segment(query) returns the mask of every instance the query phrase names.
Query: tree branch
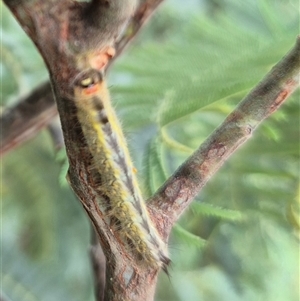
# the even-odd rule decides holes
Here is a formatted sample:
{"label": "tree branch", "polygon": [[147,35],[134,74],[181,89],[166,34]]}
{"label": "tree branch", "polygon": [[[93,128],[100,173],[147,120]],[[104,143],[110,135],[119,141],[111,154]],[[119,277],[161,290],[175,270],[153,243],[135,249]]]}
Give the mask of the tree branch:
{"label": "tree branch", "polygon": [[[12,150],[33,138],[45,127],[49,125],[54,116],[58,114],[55,101],[52,95],[51,84],[47,82],[38,87],[28,96],[20,100],[11,108],[6,109],[5,113],[0,118],[0,122],[2,129],[0,151],[0,156]],[[164,0],[147,0],[140,4],[134,16],[129,23],[124,34],[116,44],[116,54],[107,66],[107,69],[111,67],[112,63],[119,57],[130,44],[147,22],[157,8]],[[33,23],[26,15],[21,18],[20,13],[15,8],[14,12],[17,14],[19,21],[25,22],[27,25],[23,27],[26,32],[34,31]]]}
{"label": "tree branch", "polygon": [[[121,241],[117,231],[112,229],[113,217],[106,214],[99,203],[99,184],[93,172],[93,166],[92,155],[83,132],[82,125],[78,119],[74,87],[75,81],[89,65],[84,61],[95,58],[104,48],[90,49],[90,45],[95,45],[96,35],[90,33],[95,31],[95,27],[84,26],[87,21],[81,22],[79,17],[86,4],[73,1],[60,1],[56,2],[35,0],[20,2],[6,0],[5,2],[18,19],[21,25],[27,32],[39,50],[48,68],[60,118],[69,162],[68,180],[90,218],[98,235],[103,250],[106,257],[106,281],[104,299],[109,301],[116,300],[143,300],[148,301],[153,300],[154,296],[159,266],[150,267],[143,261],[133,256],[130,247],[131,242],[125,239]],[[88,49],[75,49],[71,46],[78,46],[74,42],[78,36],[88,38],[84,40],[77,40],[88,44]],[[103,10],[104,14],[106,9],[113,9],[115,5],[124,5],[118,0],[110,0],[110,5]],[[104,27],[99,29],[102,36],[108,28]],[[111,19],[109,26],[115,26],[114,19]],[[98,17],[109,17],[102,15]],[[103,195],[108,198],[111,196]]]}
{"label": "tree branch", "polygon": [[266,76],[241,102],[237,107],[226,119],[205,141],[176,171],[162,186],[148,202],[147,202],[149,209],[156,218],[157,226],[161,228],[164,238],[167,238],[174,224],[183,212],[201,190],[207,182],[233,153],[252,136],[253,132],[260,123],[271,114],[274,113],[299,85],[300,75],[300,36],[298,36],[295,45],[292,49]]}
{"label": "tree branch", "polygon": [[[91,220],[99,237],[106,259],[106,282],[104,299],[109,301],[124,300],[138,301],[143,300],[148,301],[153,300],[159,268],[147,266],[144,262],[135,258],[129,250],[130,244],[120,240],[113,226],[112,216],[107,215],[99,203],[99,183],[95,179],[93,172],[94,163],[92,154],[83,132],[83,128],[78,117],[73,83],[84,70],[78,65],[78,55],[69,53],[69,38],[74,37],[75,32],[70,32],[70,28],[83,31],[91,29],[85,27],[79,22],[76,27],[70,27],[70,16],[82,3],[70,1],[44,1],[40,0],[22,1],[5,0],[5,2],[16,16],[38,48],[48,67],[60,117],[70,166],[68,173],[68,178],[71,185]],[[248,139],[261,121],[275,111],[283,102],[299,85],[300,51],[300,41],[299,37],[295,47],[242,102],[233,113],[229,115],[225,121],[207,140],[174,174],[151,199],[148,207],[151,217],[159,232],[166,241],[174,223],[212,175],[236,149]],[[89,86],[91,78],[84,79],[79,83]],[[101,196],[110,198],[103,190]],[[96,85],[91,84],[92,88]]]}
{"label": "tree branch", "polygon": [[32,138],[43,128],[48,125],[57,114],[56,106],[53,100],[53,96],[50,83],[44,83],[36,89],[27,97],[22,100],[14,106],[5,110],[2,114],[0,122],[1,124],[1,144],[0,153],[1,155],[13,149]]}
{"label": "tree branch", "polygon": [[[151,17],[158,7],[164,0],[147,0],[142,3],[141,3],[132,19],[127,28],[127,34],[126,34],[118,41],[116,45],[116,49],[117,53],[121,53],[127,48],[130,43],[137,35]],[[114,57],[109,63],[110,66],[114,61],[116,57]]]}

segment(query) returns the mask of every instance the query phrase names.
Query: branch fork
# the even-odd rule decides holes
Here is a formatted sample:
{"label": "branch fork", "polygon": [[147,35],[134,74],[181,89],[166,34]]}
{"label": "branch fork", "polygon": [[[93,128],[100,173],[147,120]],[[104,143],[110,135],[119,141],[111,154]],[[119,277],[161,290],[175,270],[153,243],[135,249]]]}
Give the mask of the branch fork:
{"label": "branch fork", "polygon": [[[159,270],[143,266],[129,258],[122,246],[115,238],[95,200],[95,192],[89,170],[91,158],[82,139],[82,134],[76,114],[76,108],[71,96],[73,92],[70,83],[82,70],[76,55],[71,55],[60,45],[67,45],[67,40],[70,35],[66,26],[73,1],[14,0],[4,0],[7,5],[36,45],[43,57],[49,70],[53,89],[61,121],[70,167],[68,175],[72,186],[88,214],[101,242],[107,260],[106,265],[106,284],[104,296],[105,300],[144,300],[149,301],[153,300]],[[238,106],[198,149],[178,169],[147,202],[148,210],[152,220],[161,236],[166,242],[174,224],[183,212],[211,177],[238,148],[249,139],[257,126],[272,113],[277,110],[288,97],[299,85],[300,61],[300,37],[294,47],[244,99]],[[148,1],[141,11],[140,20],[147,19],[153,10],[161,1]],[[123,49],[127,43],[121,39],[117,48],[117,53]],[[97,68],[102,69],[106,64],[103,60],[101,64],[96,64]],[[78,22],[76,29],[81,30],[82,24]],[[109,50],[107,59],[113,54]]]}

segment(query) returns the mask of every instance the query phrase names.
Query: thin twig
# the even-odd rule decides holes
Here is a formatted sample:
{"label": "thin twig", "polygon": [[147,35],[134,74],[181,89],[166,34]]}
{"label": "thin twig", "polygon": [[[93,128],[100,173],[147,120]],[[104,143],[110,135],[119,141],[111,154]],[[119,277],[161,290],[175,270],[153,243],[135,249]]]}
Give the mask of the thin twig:
{"label": "thin twig", "polygon": [[53,96],[50,83],[44,83],[36,89],[27,97],[23,99],[13,107],[7,109],[3,112],[0,120],[1,128],[1,139],[0,154],[2,155],[11,150],[17,147],[32,138],[43,128],[48,125],[57,114],[57,110],[53,100]]}
{"label": "thin twig", "polygon": [[295,45],[292,49],[241,102],[237,107],[226,119],[206,140],[177,170],[162,186],[148,202],[149,210],[156,216],[157,227],[161,228],[165,238],[168,236],[173,225],[203,187],[212,176],[236,150],[252,136],[253,132],[262,121],[277,110],[282,103],[296,90],[300,83],[300,37],[298,37]]}
{"label": "thin twig", "polygon": [[[147,0],[140,4],[140,5],[131,21],[128,26],[126,31],[127,33],[120,39],[119,40],[116,45],[116,50],[119,56],[122,52],[129,46],[133,39],[135,39],[137,35],[151,17],[158,7],[164,0]],[[109,66],[113,63],[116,57],[114,57],[109,63],[108,67]]]}

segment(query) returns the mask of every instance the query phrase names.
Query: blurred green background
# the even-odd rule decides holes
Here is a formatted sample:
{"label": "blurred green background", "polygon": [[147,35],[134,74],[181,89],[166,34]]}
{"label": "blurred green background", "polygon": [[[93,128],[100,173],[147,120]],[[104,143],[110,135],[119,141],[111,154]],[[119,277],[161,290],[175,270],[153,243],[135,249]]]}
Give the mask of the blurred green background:
{"label": "blurred green background", "polygon": [[[181,1],[167,0],[129,49],[115,64],[108,75],[113,100],[124,128],[145,196],[150,196],[163,182],[202,142],[246,94],[294,44],[299,30],[299,0],[233,0]],[[299,90],[279,110],[261,125],[254,135],[221,169],[211,180],[180,220],[173,232],[170,241],[171,260],[170,279],[164,274],[160,275],[156,301],[221,301],[225,300],[266,301],[299,301],[299,229],[300,225],[299,142]],[[84,211],[65,181],[66,165],[64,155],[55,153],[49,132],[46,128],[37,137],[2,158],[1,253],[2,292],[4,300],[24,301],[47,300],[93,300],[93,283],[89,259],[89,223]],[[37,51],[1,2],[2,37],[1,52],[1,107],[9,106],[47,79],[47,72]]]}

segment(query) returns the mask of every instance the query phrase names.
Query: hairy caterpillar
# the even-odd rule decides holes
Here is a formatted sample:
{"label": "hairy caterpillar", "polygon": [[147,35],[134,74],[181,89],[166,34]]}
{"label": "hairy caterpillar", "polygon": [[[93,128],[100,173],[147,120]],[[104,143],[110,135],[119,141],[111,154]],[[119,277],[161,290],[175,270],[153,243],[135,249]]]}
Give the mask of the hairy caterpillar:
{"label": "hairy caterpillar", "polygon": [[75,103],[77,110],[77,115],[90,152],[93,158],[92,172],[96,174],[95,178],[99,178],[99,188],[96,190],[99,195],[99,205],[112,220],[115,220],[115,231],[123,241],[125,245],[129,245],[132,252],[136,257],[144,260],[153,267],[161,267],[166,271],[167,266],[170,261],[168,257],[166,245],[162,240],[152,223],[148,215],[147,209],[143,201],[134,172],[134,168],[127,147],[126,142],[114,111],[110,103],[110,96],[104,80],[99,72],[94,69],[89,69],[78,75],[73,84],[74,89]]}

